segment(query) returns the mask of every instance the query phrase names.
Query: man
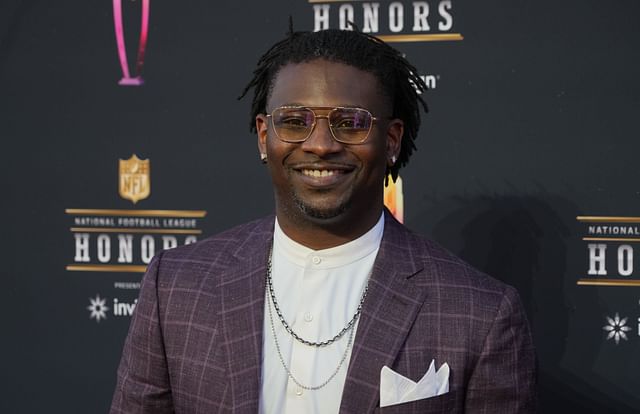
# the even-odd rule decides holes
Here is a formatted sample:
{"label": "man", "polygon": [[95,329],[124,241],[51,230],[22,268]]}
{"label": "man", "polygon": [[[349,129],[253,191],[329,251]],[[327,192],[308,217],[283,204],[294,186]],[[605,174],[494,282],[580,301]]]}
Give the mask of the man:
{"label": "man", "polygon": [[[419,124],[419,105],[422,101],[414,88],[426,88],[413,67],[395,50],[372,37],[358,32],[329,30],[320,32],[292,32],[263,56],[246,91],[253,88],[252,127],[257,132],[259,152],[273,179],[276,216],[245,224],[195,244],[163,252],[154,259],[146,273],[118,373],[111,413],[450,413],[527,413],[535,411],[535,357],[526,318],[515,290],[479,272],[435,244],[408,231],[383,208],[383,183],[409,161]],[[425,380],[420,381],[433,363],[434,367]]]}

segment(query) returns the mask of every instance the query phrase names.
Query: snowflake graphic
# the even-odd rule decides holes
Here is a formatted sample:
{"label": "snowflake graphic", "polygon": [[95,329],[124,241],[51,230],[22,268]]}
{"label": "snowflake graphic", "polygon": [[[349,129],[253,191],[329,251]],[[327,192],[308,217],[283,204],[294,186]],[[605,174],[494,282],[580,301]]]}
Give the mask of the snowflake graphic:
{"label": "snowflake graphic", "polygon": [[90,317],[91,319],[95,318],[97,323],[99,323],[101,319],[107,319],[106,313],[109,309],[105,304],[107,299],[102,299],[97,294],[95,299],[89,298],[91,305],[86,308],[91,312]]}
{"label": "snowflake graphic", "polygon": [[626,325],[628,318],[626,317],[621,319],[617,312],[613,318],[607,316],[606,318],[608,325],[603,326],[602,329],[608,332],[607,339],[609,341],[612,337],[615,341],[616,345],[619,344],[621,338],[625,340],[628,340],[626,333],[632,329]]}

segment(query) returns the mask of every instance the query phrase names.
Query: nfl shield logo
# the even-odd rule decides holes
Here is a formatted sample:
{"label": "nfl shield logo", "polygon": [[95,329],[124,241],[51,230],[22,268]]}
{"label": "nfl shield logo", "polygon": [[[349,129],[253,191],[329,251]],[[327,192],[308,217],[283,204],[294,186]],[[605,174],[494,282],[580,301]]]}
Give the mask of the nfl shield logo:
{"label": "nfl shield logo", "polygon": [[150,194],[150,163],[149,159],[143,160],[139,159],[134,153],[128,160],[119,159],[119,193],[122,198],[130,200],[135,204],[138,201],[147,198]]}

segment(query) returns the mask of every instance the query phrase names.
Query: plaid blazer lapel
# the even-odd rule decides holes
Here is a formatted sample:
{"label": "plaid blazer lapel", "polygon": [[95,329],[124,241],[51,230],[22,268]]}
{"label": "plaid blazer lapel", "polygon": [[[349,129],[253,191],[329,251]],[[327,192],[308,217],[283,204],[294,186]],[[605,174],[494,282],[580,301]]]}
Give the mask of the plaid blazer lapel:
{"label": "plaid blazer lapel", "polygon": [[261,376],[262,345],[266,270],[269,248],[272,238],[274,221],[271,217],[260,223],[235,252],[228,252],[237,258],[237,264],[223,276],[221,286],[221,314],[223,334],[228,358],[227,366],[233,413],[255,414],[258,410]]}
{"label": "plaid blazer lapel", "polygon": [[370,281],[368,294],[362,309],[343,393],[340,414],[369,413],[378,405],[379,395],[380,370],[384,365],[392,366],[417,314],[425,299],[426,289],[413,283],[411,277],[423,270],[424,264],[413,257],[410,233],[387,212],[385,219],[385,229]]}

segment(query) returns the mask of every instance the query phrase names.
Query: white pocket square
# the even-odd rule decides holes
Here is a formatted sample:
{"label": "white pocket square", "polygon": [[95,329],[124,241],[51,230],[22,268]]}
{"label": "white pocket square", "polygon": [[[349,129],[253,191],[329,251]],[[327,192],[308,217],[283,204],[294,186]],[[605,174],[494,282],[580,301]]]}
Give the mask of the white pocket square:
{"label": "white pocket square", "polygon": [[380,379],[380,407],[384,407],[418,400],[432,397],[444,394],[449,391],[449,376],[450,370],[447,363],[442,364],[436,372],[434,364],[436,362],[432,359],[429,369],[417,383],[397,373],[385,365],[381,370]]}

